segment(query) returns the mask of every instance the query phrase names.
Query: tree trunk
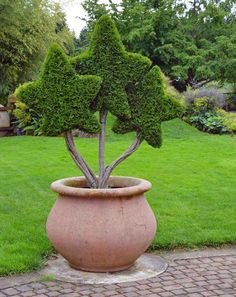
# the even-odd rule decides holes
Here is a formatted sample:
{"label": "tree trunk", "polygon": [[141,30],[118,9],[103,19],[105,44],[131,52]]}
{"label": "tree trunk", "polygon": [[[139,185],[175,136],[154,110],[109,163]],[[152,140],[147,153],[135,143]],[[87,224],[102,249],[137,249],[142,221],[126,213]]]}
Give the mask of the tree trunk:
{"label": "tree trunk", "polygon": [[107,111],[101,111],[100,114],[100,119],[101,131],[99,134],[99,172],[98,184],[98,188],[101,188],[101,183],[104,172],[105,164],[105,141],[106,127]]}
{"label": "tree trunk", "polygon": [[122,163],[121,162],[127,158],[137,150],[141,144],[143,140],[143,139],[141,135],[137,135],[137,136],[132,144],[127,150],[126,152],[125,152],[118,158],[105,168],[103,176],[101,182],[101,187],[105,188],[106,187],[107,187],[108,180],[112,172],[118,164]]}
{"label": "tree trunk", "polygon": [[88,186],[92,188],[97,188],[97,179],[96,177],[86,162],[80,154],[77,149],[74,143],[73,137],[71,131],[67,131],[69,132],[65,132],[65,139],[67,148],[72,158],[76,164],[80,169],[84,175],[88,183]]}

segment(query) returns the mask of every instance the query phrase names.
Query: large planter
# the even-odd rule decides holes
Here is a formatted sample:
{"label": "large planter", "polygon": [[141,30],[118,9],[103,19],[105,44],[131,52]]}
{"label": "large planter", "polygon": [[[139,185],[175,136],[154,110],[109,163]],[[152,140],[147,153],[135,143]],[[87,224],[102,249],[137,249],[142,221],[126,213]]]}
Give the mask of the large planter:
{"label": "large planter", "polygon": [[[7,111],[0,111],[0,128],[9,128],[10,126],[10,119],[9,115]],[[0,131],[0,137],[7,135],[8,131]],[[4,106],[0,104],[0,107],[2,107]]]}
{"label": "large planter", "polygon": [[46,226],[48,237],[56,249],[69,263],[74,268],[87,271],[100,272],[111,272],[123,270],[129,267],[136,261],[138,257],[144,253],[154,238],[156,231],[156,219],[148,203],[145,198],[144,193],[151,188],[151,184],[146,180],[129,177],[114,177],[109,178],[109,189],[92,189],[86,188],[87,185],[84,177],[62,179],[55,182],[51,186],[54,191],[58,193],[58,197],[49,215]]}

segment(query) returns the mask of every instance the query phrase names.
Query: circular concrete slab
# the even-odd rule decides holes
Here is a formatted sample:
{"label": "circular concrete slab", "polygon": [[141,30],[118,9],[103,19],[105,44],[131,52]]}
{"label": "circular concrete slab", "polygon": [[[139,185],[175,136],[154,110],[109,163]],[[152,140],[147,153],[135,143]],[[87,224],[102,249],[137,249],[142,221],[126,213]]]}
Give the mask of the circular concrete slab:
{"label": "circular concrete slab", "polygon": [[91,284],[110,284],[135,281],[146,279],[157,276],[162,273],[167,269],[168,265],[164,259],[158,256],[146,253],[140,257],[132,267],[124,271],[112,273],[95,273],[87,272],[76,270],[70,267],[65,259],[60,256],[57,259],[48,261],[46,268],[40,271],[41,276],[47,276],[54,277],[58,280],[70,282],[74,283]]}

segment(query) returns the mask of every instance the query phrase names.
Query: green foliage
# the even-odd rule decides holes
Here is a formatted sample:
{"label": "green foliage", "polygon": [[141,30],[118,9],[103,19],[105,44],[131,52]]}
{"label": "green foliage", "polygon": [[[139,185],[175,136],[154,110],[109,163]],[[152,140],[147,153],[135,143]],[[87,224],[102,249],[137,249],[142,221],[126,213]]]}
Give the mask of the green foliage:
{"label": "green foliage", "polygon": [[235,80],[235,68],[236,24],[235,1],[228,0],[218,1],[209,1],[199,0],[186,2],[182,0],[178,1],[171,0],[163,1],[152,1],[124,0],[117,3],[100,4],[94,0],[83,0],[84,9],[88,12],[87,25],[87,29],[92,31],[95,21],[105,12],[113,17],[121,34],[124,44],[128,50],[138,52],[151,58],[153,62],[161,68],[163,72],[171,78],[176,86],[181,90],[185,90],[187,85],[198,87],[205,84],[211,80],[218,80],[231,82]]}
{"label": "green foliage", "polygon": [[42,120],[40,116],[33,110],[29,108],[28,107],[27,105],[19,101],[16,104],[16,108],[13,112],[13,114],[16,119],[16,124],[18,129],[24,133],[28,135],[33,135],[38,136],[36,135],[41,135],[41,130]]}
{"label": "green foliage", "polygon": [[103,15],[96,24],[94,31],[91,37],[91,43],[88,51],[72,59],[71,62],[80,74],[95,74],[103,78],[103,84],[94,104],[98,110],[107,110],[119,118],[112,129],[118,133],[124,133],[132,131],[137,131],[148,143],[154,147],[160,147],[161,143],[161,123],[162,121],[171,119],[180,115],[182,108],[178,101],[173,99],[170,93],[167,97],[164,90],[169,89],[163,85],[162,79],[163,75],[158,67],[151,68],[151,61],[147,58],[137,54],[126,52],[122,43],[118,32],[114,23],[110,17]]}
{"label": "green foliage", "polygon": [[189,117],[189,122],[202,131],[216,134],[220,134],[229,132],[229,128],[228,130],[224,123],[224,118],[216,113],[217,112],[209,111],[208,112],[196,114]]}
{"label": "green foliage", "polygon": [[226,106],[227,102],[227,97],[224,92],[225,92],[218,87],[220,86],[216,86],[212,86],[202,87],[198,89],[190,89],[183,93],[184,99],[185,97],[186,104],[191,106],[202,98],[203,98],[203,102],[209,101],[209,104],[211,101],[212,108],[221,108]]}
{"label": "green foliage", "polygon": [[[70,64],[67,58],[56,45],[51,48],[38,80],[21,86],[17,91],[17,96],[38,114],[42,117],[42,132],[48,135],[56,135],[62,132],[76,128],[89,133],[97,133],[101,129],[91,110],[107,110],[119,118],[113,129],[118,133],[125,133],[131,131],[137,131],[152,147],[161,147],[161,122],[180,116],[183,111],[183,107],[175,97],[175,92],[170,89],[167,82],[163,83],[163,75],[157,66],[151,68],[151,60],[138,54],[126,52],[114,23],[111,18],[105,15],[100,18],[96,25],[88,51],[70,59]],[[80,73],[84,76],[77,76],[72,66]],[[102,84],[99,91],[101,81],[98,77],[102,78]]]}
{"label": "green foliage", "polygon": [[236,65],[236,26],[235,24],[234,30],[230,36],[221,36],[217,37],[211,52],[208,57],[208,59],[211,53],[213,60],[209,62],[207,66],[211,68],[217,78],[219,78],[222,82],[235,83],[236,81],[236,75],[235,71]]}
{"label": "green foliage", "polygon": [[198,113],[203,113],[208,111],[212,111],[216,109],[217,106],[216,106],[214,98],[204,96],[206,97],[194,98],[194,99],[191,103],[191,101],[187,103],[187,113],[191,114]]}
{"label": "green foliage", "polygon": [[96,118],[90,111],[89,106],[99,90],[101,83],[101,78],[94,76],[79,76],[72,67],[67,57],[59,46],[53,45],[50,49],[41,71],[41,73],[38,80],[20,86],[16,92],[18,98],[42,117],[42,132],[48,135],[57,135],[63,132],[77,128],[89,133],[95,133],[99,132],[100,128]]}
{"label": "green foliage", "polygon": [[124,133],[132,131],[136,131],[141,134],[148,144],[154,147],[160,147],[162,142],[161,139],[161,122],[167,120],[180,116],[181,116],[183,109],[181,105],[177,100],[175,101],[169,96],[165,96],[162,76],[159,67],[155,66],[148,72],[140,83],[129,89],[129,102],[131,110],[131,119],[128,120],[118,119],[113,127],[113,131],[117,133]]}
{"label": "green foliage", "polygon": [[175,88],[176,87],[173,87],[169,78],[170,77],[168,77],[162,72],[161,71],[161,75],[163,82],[164,91],[166,95],[166,96],[177,99],[183,103],[184,102],[184,98],[183,95],[178,92]]}
{"label": "green foliage", "polygon": [[0,3],[0,54],[0,102],[5,104],[9,94],[13,92],[18,84],[32,79],[36,76],[39,66],[43,60],[50,42],[56,42],[62,45],[70,53],[73,49],[73,37],[68,28],[65,22],[65,16],[58,4],[48,0],[13,0],[1,0]]}
{"label": "green foliage", "polygon": [[193,102],[188,104],[186,110],[185,120],[199,129],[199,130],[211,133],[221,134],[226,133],[233,132],[232,127],[230,127],[231,120],[229,118],[227,121],[226,113],[222,110],[217,108],[216,101],[211,97],[203,97],[199,98],[195,98]]}
{"label": "green foliage", "polygon": [[80,74],[92,74],[100,76],[103,80],[103,84],[94,104],[96,110],[106,109],[114,115],[126,118],[130,118],[130,111],[128,99],[126,92],[127,86],[140,80],[145,73],[147,72],[151,65],[151,61],[147,58],[137,54],[126,52],[122,43],[120,36],[114,23],[109,17],[105,15],[100,18],[95,27],[91,40],[90,46],[88,51],[72,59],[72,63]]}
{"label": "green foliage", "polygon": [[226,112],[226,111],[222,109],[218,109],[217,112],[217,114],[221,116],[223,118],[223,122],[225,126],[228,130],[228,131],[232,133],[236,133],[236,113],[228,112]]}

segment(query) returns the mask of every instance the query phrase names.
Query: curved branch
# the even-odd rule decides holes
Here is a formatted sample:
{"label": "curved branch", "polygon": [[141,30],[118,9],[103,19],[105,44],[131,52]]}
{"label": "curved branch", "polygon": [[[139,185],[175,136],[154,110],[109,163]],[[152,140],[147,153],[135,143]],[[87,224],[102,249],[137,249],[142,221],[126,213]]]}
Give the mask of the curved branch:
{"label": "curved branch", "polygon": [[83,158],[79,153],[74,143],[73,137],[71,131],[67,131],[66,133],[65,131],[65,139],[67,148],[71,156],[77,165],[83,173],[88,182],[88,185],[92,188],[97,188],[97,178],[89,167],[85,160]]}
{"label": "curved branch", "polygon": [[101,132],[99,134],[99,156],[98,154],[99,160],[99,174],[98,183],[98,187],[100,187],[101,179],[102,175],[103,177],[104,172],[105,164],[104,166],[105,160],[105,141],[106,131],[106,127],[107,111],[101,111],[100,114],[100,120],[99,120],[101,128]]}
{"label": "curved branch", "polygon": [[118,165],[124,160],[127,158],[137,150],[141,144],[143,140],[143,138],[141,135],[137,135],[137,136],[131,146],[118,158],[105,168],[104,174],[101,181],[101,187],[106,187],[107,185],[108,180],[112,172],[115,168]]}

